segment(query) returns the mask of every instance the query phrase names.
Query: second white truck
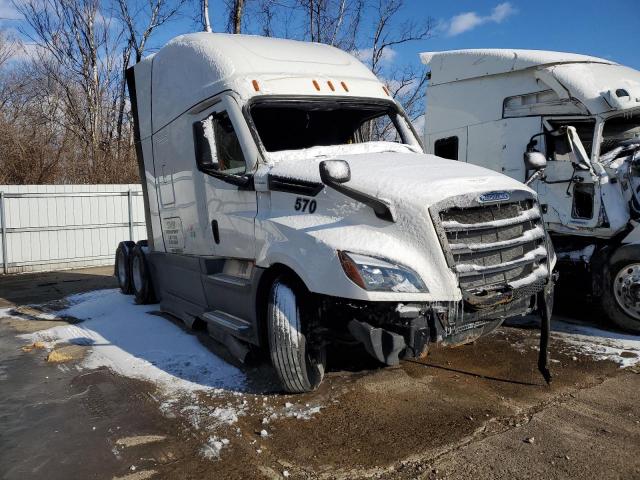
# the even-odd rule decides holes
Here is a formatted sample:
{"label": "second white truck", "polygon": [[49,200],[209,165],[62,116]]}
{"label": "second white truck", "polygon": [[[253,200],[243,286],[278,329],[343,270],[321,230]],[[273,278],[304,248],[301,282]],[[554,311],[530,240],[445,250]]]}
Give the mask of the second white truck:
{"label": "second white truck", "polygon": [[468,342],[494,330],[506,317],[540,312],[543,330],[539,367],[548,380],[546,345],[555,259],[544,228],[535,193],[523,184],[491,170],[427,155],[401,107],[390,97],[387,89],[356,57],[325,45],[240,35],[199,33],[180,36],[128,71],[128,83],[134,117],[138,159],[145,200],[148,240],[137,244],[122,241],[116,254],[116,273],[122,290],[143,303],[159,300],[161,309],[182,319],[188,326],[202,326],[240,357],[251,345],[267,349],[285,390],[296,393],[316,389],[324,374],[327,346],[336,342],[359,343],[381,363],[396,364],[400,358],[422,356],[431,344],[453,345]]}
{"label": "second white truck", "polygon": [[479,49],[424,53],[421,60],[431,68],[425,120],[425,147],[427,152],[443,157],[492,169],[529,184],[539,195],[543,217],[559,259],[560,285],[591,295],[598,301],[613,325],[640,334],[640,72],[606,59],[560,52],[500,49]]}

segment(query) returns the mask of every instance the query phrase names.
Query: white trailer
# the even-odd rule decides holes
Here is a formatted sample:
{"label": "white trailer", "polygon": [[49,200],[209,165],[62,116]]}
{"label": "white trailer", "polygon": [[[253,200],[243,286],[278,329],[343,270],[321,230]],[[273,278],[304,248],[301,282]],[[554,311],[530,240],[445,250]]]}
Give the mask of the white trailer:
{"label": "white trailer", "polygon": [[[241,357],[252,345],[267,349],[285,390],[295,393],[315,389],[323,377],[327,345],[340,341],[361,342],[369,353],[385,364],[396,364],[401,357],[423,356],[429,344],[460,344],[495,330],[506,317],[539,312],[547,329],[554,262],[534,192],[506,175],[424,154],[420,142],[403,110],[389,95],[387,88],[355,57],[326,45],[239,35],[197,33],[178,37],[128,71],[128,82],[135,124],[136,144],[146,205],[148,241],[135,245],[123,241],[116,254],[116,273],[122,290],[144,303],[159,300],[161,309],[182,319],[188,326],[202,326]],[[544,341],[539,366],[547,374]]]}
{"label": "white trailer", "polygon": [[[421,54],[422,61],[431,67],[425,122],[425,147],[427,152],[499,171],[530,185],[539,194],[544,220],[558,256],[561,282],[573,289],[581,288],[598,299],[611,322],[624,329],[640,333],[640,195],[640,72],[605,59],[568,53],[524,50],[483,49],[450,51]],[[546,167],[532,176],[528,166]]]}

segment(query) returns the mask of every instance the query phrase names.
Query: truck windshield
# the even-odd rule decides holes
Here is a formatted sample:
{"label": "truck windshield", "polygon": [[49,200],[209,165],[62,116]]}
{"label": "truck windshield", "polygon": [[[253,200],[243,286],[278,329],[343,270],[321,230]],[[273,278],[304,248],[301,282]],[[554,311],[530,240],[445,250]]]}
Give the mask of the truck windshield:
{"label": "truck windshield", "polygon": [[392,103],[374,102],[369,103],[363,102],[327,100],[316,100],[294,101],[282,100],[266,101],[253,104],[250,109],[251,118],[266,152],[304,149],[319,146],[327,146],[382,141],[409,144],[415,144],[415,140],[406,120]]}

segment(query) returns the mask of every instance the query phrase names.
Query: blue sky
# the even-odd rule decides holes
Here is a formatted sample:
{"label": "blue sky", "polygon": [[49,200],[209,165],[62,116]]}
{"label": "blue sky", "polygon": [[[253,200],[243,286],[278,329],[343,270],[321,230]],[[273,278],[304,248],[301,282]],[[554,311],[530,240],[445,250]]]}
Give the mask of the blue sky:
{"label": "blue sky", "polygon": [[[417,52],[465,48],[524,48],[575,52],[603,57],[640,69],[640,50],[638,43],[640,24],[640,2],[636,0],[611,0],[607,2],[592,0],[553,0],[522,1],[452,0],[446,1],[424,0],[407,0],[403,14],[405,18],[433,18],[436,26],[434,38],[398,47],[390,60],[399,65],[410,63],[419,64]],[[175,35],[192,31],[195,27],[194,21],[187,16],[169,25],[155,37],[152,46],[158,47]],[[211,14],[214,27],[221,31],[227,18],[221,18],[221,0],[211,0]],[[11,0],[0,0],[0,17],[12,16]],[[0,21],[0,27],[15,27],[16,21]],[[197,8],[198,1],[193,1],[193,10]]]}
{"label": "blue sky", "polygon": [[490,18],[499,1],[464,1],[434,2],[409,0],[413,9],[428,14],[438,20],[450,23],[452,18],[467,12],[473,12],[485,20],[469,30],[459,33],[446,31],[437,33],[437,37],[406,49],[405,55],[421,51],[469,48],[518,48],[565,51],[592,55],[607,58],[640,69],[640,50],[638,39],[640,32],[640,2],[636,0],[623,0],[597,1],[593,0],[571,1],[564,0],[510,1],[511,11],[498,22]]}
{"label": "blue sky", "polygon": [[[394,61],[401,63],[418,62],[417,52],[467,48],[519,48],[566,51],[593,55],[613,60],[640,69],[640,48],[637,43],[640,32],[640,2],[636,0],[610,0],[606,2],[594,0],[553,0],[522,1],[452,0],[447,1],[407,0],[403,15],[408,18],[432,17],[436,25],[435,34],[431,39],[409,44],[398,49]],[[164,32],[160,41],[193,28],[193,22],[187,19],[176,22]],[[212,0],[212,18],[214,27],[223,28],[223,22],[217,15],[219,0]]]}

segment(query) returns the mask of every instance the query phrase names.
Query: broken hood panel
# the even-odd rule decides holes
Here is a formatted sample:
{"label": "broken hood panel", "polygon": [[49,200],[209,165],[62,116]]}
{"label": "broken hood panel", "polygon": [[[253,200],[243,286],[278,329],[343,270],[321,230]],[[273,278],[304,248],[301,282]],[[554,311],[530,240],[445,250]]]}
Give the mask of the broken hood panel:
{"label": "broken hood panel", "polygon": [[351,170],[351,180],[345,185],[389,202],[397,207],[405,203],[418,203],[423,208],[427,208],[435,203],[452,196],[492,192],[521,190],[532,191],[519,182],[499,173],[480,167],[462,162],[447,160],[433,155],[412,153],[384,152],[364,154],[346,154],[299,159],[290,158],[275,165],[269,173],[282,177],[320,183],[319,165],[321,161],[333,158],[345,160],[349,163]]}

